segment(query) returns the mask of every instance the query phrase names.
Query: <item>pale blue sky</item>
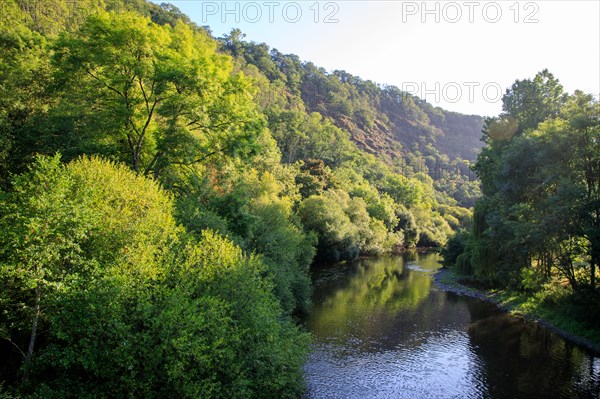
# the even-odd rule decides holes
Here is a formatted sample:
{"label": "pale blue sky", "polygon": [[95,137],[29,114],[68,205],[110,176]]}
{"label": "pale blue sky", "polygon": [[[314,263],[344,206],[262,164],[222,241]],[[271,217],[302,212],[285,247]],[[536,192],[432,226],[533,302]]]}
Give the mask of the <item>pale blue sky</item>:
{"label": "pale blue sky", "polygon": [[500,95],[514,80],[532,77],[546,67],[557,77],[569,92],[580,89],[598,96],[600,92],[600,1],[426,1],[372,1],[360,0],[328,1],[217,1],[183,0],[172,2],[198,24],[210,26],[214,36],[219,37],[237,27],[247,35],[246,40],[266,43],[284,53],[293,53],[330,71],[342,69],[352,74],[384,84],[390,84],[415,94],[435,105],[457,112],[496,116],[501,110]]}

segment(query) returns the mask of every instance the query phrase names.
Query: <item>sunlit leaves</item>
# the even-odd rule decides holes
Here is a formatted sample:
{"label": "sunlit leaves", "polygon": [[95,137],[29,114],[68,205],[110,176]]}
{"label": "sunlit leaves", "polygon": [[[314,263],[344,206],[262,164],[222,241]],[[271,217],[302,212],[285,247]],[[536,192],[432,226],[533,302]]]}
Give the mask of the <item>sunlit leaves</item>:
{"label": "sunlit leaves", "polygon": [[122,160],[127,160],[136,171],[158,175],[162,173],[177,173],[170,166],[184,167],[203,162],[216,155],[247,156],[256,151],[254,143],[264,124],[254,105],[252,84],[240,73],[233,74],[230,58],[216,52],[216,45],[205,33],[179,22],[173,27],[156,25],[148,19],[131,13],[99,13],[89,17],[77,32],[63,35],[56,45],[55,63],[58,77],[71,87],[72,94],[82,102],[77,104],[66,101],[58,112],[81,120],[86,125],[85,140],[104,140]]}
{"label": "sunlit leaves", "polygon": [[[283,314],[268,267],[259,256],[248,256],[235,244],[208,230],[196,238],[187,236],[173,221],[171,198],[156,182],[137,175],[127,167],[95,158],[84,158],[63,166],[57,158],[40,157],[28,173],[15,177],[13,192],[1,196],[0,275],[3,290],[0,296],[2,338],[21,348],[24,357],[29,336],[40,336],[32,358],[26,357],[29,388],[42,397],[106,397],[123,396],[146,397],[296,397],[304,386],[301,374],[308,340]],[[266,223],[280,224],[276,232],[292,234],[276,244],[286,251],[285,242],[299,245],[294,251],[309,250],[302,233],[288,225],[289,207],[275,208],[272,216],[258,212]],[[33,318],[38,319],[39,329],[31,331]],[[269,253],[269,239],[264,237],[264,252]]]}

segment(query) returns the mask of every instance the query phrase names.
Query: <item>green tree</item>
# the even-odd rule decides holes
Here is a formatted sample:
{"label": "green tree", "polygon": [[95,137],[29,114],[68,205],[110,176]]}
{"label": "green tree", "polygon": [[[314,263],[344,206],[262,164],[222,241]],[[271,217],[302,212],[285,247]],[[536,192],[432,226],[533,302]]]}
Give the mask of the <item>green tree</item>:
{"label": "green tree", "polygon": [[24,167],[30,160],[25,154],[30,148],[31,143],[24,139],[27,129],[37,113],[44,111],[47,106],[46,86],[50,84],[51,79],[50,56],[46,38],[37,32],[31,30],[27,23],[28,19],[26,15],[15,1],[7,1],[2,3],[2,18],[0,18],[0,50],[3,55],[0,60],[0,178],[5,179],[10,171],[22,171]]}
{"label": "green tree", "polygon": [[240,74],[234,74],[228,57],[218,54],[213,40],[205,33],[191,28],[180,21],[173,27],[156,25],[146,18],[129,13],[101,13],[89,17],[77,32],[63,35],[56,45],[55,65],[58,69],[58,78],[75,90],[68,93],[60,113],[71,118],[79,119],[77,115],[84,115],[86,121],[85,130],[73,134],[84,134],[97,145],[106,146],[106,141],[120,159],[127,160],[136,172],[160,174],[167,167],[173,165],[190,166],[216,154],[243,155],[253,152],[253,143],[263,126],[263,121],[255,109],[251,84]]}
{"label": "green tree", "polygon": [[305,227],[310,231],[314,231],[318,236],[318,249],[317,254],[322,258],[328,260],[337,261],[341,259],[354,259],[359,253],[359,248],[358,235],[350,217],[345,211],[349,204],[350,198],[346,192],[339,190],[333,190],[321,195],[313,195],[305,199],[301,204],[299,210],[299,215]]}
{"label": "green tree", "polygon": [[533,80],[528,79],[516,81],[506,92],[502,99],[503,105],[503,111],[508,115],[516,119],[520,132],[530,128],[536,128],[536,126],[550,116],[557,116],[566,99],[566,96],[560,83],[546,68],[535,76]]}
{"label": "green tree", "polygon": [[2,201],[1,277],[4,289],[0,301],[3,309],[2,326],[3,338],[9,341],[21,354],[24,367],[23,379],[27,380],[39,333],[47,328],[48,319],[60,304],[61,296],[77,285],[115,270],[143,279],[155,278],[159,272],[156,263],[168,241],[174,239],[177,230],[170,212],[171,200],[154,182],[136,177],[124,167],[118,167],[95,158],[78,160],[67,167],[60,164],[58,156],[52,158],[40,157],[28,173],[15,177],[12,190]]}
{"label": "green tree", "polygon": [[522,281],[523,276],[538,275],[538,281],[548,282],[557,274],[569,282],[575,292],[586,286],[595,288],[598,259],[598,196],[599,156],[598,104],[593,97],[579,92],[569,95],[564,94],[558,81],[545,69],[532,80],[517,81],[504,97],[504,115],[488,120],[484,132],[485,147],[479,157],[475,168],[481,180],[483,196],[475,208],[472,238],[466,241],[463,254],[455,258],[461,268],[489,281],[521,287],[530,284]]}
{"label": "green tree", "polygon": [[[40,157],[28,173],[15,177],[12,192],[2,196],[0,275],[3,290],[0,296],[2,337],[22,357],[13,367],[23,366],[24,392],[33,392],[35,397],[178,397],[297,397],[303,388],[302,367],[308,347],[308,338],[283,314],[268,267],[259,256],[245,256],[240,247],[211,232],[203,232],[197,238],[185,235],[172,218],[172,199],[153,181],[137,175],[128,168],[94,158],[85,158],[62,166],[57,158]],[[279,219],[279,233],[285,233],[280,249],[290,249],[290,243],[296,243],[296,256],[302,249],[304,235],[286,225],[286,219],[266,209],[274,218],[264,216],[266,224]],[[268,239],[260,239],[268,250]]]}

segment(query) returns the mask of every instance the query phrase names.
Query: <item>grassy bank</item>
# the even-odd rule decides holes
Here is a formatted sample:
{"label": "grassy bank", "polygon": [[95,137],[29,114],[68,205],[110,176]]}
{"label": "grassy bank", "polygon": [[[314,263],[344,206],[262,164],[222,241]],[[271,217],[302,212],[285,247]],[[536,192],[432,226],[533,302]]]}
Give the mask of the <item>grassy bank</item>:
{"label": "grassy bank", "polygon": [[514,315],[534,321],[545,326],[570,341],[594,351],[600,354],[600,330],[576,318],[578,309],[569,298],[568,289],[548,289],[533,293],[522,292],[505,289],[489,288],[484,286],[470,276],[462,275],[451,269],[442,269],[434,277],[435,284],[442,289],[460,294],[477,298],[491,302]]}

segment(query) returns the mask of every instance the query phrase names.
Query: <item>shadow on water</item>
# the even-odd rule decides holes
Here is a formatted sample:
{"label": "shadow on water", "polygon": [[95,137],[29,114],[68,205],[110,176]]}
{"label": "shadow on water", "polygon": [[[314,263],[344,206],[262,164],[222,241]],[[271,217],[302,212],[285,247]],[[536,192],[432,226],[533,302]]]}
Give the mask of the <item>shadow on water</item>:
{"label": "shadow on water", "polygon": [[468,334],[476,355],[483,360],[482,364],[484,369],[491,395],[496,398],[531,397],[567,398],[576,397],[600,397],[600,358],[595,357],[590,353],[579,348],[538,324],[513,317],[489,304],[478,301],[468,303],[473,320],[468,327]]}
{"label": "shadow on water", "polygon": [[439,267],[437,256],[432,254],[359,260],[353,263],[322,266],[313,271],[313,308],[303,322],[314,337],[313,351],[305,368],[308,384],[307,396],[311,398],[559,398],[600,398],[600,359],[564,340],[541,326],[508,315],[489,303],[438,290],[432,283],[432,275]]}

